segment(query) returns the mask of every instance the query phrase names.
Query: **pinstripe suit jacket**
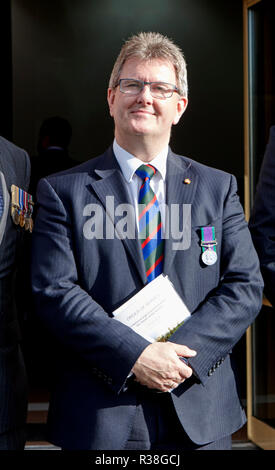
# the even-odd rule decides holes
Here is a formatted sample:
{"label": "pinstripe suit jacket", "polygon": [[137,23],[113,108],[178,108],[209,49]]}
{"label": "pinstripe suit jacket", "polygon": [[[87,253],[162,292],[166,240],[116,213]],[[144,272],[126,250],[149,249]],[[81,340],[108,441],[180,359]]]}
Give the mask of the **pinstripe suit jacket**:
{"label": "pinstripe suit jacket", "polygon": [[[52,333],[62,346],[63,352],[58,361],[58,373],[49,411],[49,440],[65,448],[84,449],[123,449],[129,434],[135,413],[136,397],[133,388],[124,386],[128,373],[148,342],[126,326],[112,319],[112,311],[146,284],[146,274],[139,240],[120,237],[106,239],[105,232],[120,219],[108,209],[107,196],[112,196],[114,207],[130,202],[125,182],[111,148],[101,156],[65,172],[41,180],[38,189],[38,210],[33,239],[32,283],[38,313]],[[171,341],[187,345],[197,351],[197,356],[189,360],[198,377],[193,376],[172,392],[173,403],[184,428],[194,443],[203,444],[231,434],[245,423],[245,415],[240,403],[235,370],[232,365],[231,350],[260,310],[263,285],[258,261],[237,195],[235,177],[174,154],[169,150],[167,165],[166,201],[169,208],[173,204],[192,204],[192,225],[191,244],[187,250],[173,250],[172,238],[165,239],[164,270],[193,315],[172,337]],[[214,265],[206,266],[201,262],[200,226],[214,226],[216,231],[218,260]],[[92,230],[92,215],[99,206],[105,226],[101,238],[88,237]],[[183,184],[187,177],[191,180],[191,184]]]}
{"label": "pinstripe suit jacket", "polygon": [[20,230],[15,227],[10,215],[10,190],[12,183],[27,191],[30,175],[30,165],[27,153],[0,136],[0,181],[4,203],[4,208],[0,222],[0,391],[0,433],[10,430],[25,423],[27,404],[27,386],[25,369],[19,344],[20,335],[14,300],[14,289],[17,251],[21,236]]}
{"label": "pinstripe suit jacket", "polygon": [[269,140],[266,149],[261,169],[253,208],[249,224],[256,250],[259,256],[261,269],[265,285],[265,294],[275,308],[275,126],[271,126],[270,131]]}

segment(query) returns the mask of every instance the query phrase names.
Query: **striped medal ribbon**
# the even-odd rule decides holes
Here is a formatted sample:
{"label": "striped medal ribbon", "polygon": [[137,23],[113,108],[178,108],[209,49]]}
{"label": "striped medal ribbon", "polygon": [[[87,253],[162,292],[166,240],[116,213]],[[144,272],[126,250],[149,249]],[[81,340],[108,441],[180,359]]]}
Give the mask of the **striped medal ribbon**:
{"label": "striped medal ribbon", "polygon": [[163,262],[164,242],[162,238],[162,228],[161,215],[157,198],[150,186],[150,181],[152,177],[156,172],[156,168],[148,164],[147,165],[143,164],[136,170],[136,174],[142,179],[142,184],[139,193],[138,203],[139,207],[139,236],[142,248],[148,282],[150,282],[163,272]]}

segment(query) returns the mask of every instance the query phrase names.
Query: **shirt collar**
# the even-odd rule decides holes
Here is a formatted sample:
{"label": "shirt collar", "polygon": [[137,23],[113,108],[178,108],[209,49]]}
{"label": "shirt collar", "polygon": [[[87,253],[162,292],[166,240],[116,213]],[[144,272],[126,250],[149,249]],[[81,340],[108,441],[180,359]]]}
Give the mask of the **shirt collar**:
{"label": "shirt collar", "polygon": [[[114,139],[113,148],[114,153],[117,160],[119,164],[125,179],[128,183],[131,182],[136,171],[143,162],[118,145],[116,139]],[[149,162],[159,171],[159,172],[163,180],[165,180],[166,174],[166,167],[168,152],[168,146],[166,146],[155,158]]]}

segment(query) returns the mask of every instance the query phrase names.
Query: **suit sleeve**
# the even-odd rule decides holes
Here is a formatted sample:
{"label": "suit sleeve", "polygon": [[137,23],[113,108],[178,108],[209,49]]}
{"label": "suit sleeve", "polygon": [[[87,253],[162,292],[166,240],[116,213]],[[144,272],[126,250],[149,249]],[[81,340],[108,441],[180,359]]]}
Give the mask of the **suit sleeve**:
{"label": "suit sleeve", "polygon": [[220,279],[217,288],[213,290],[195,311],[187,322],[174,333],[170,340],[176,343],[184,344],[197,351],[197,355],[188,361],[200,380],[204,385],[210,378],[215,369],[219,366],[253,321],[261,308],[263,283],[259,268],[258,258],[255,251],[239,199],[236,192],[237,187],[235,179],[232,175],[229,189],[224,202],[220,262]]}
{"label": "suit sleeve", "polygon": [[131,329],[110,317],[103,309],[85,290],[80,288],[73,245],[71,224],[70,217],[61,200],[48,181],[45,179],[40,181],[37,193],[38,209],[33,236],[32,259],[32,286],[37,313],[57,340],[75,354],[90,364],[90,370],[105,379],[107,383],[116,393],[121,390],[128,375],[137,358],[149,343]]}
{"label": "suit sleeve", "polygon": [[259,256],[261,269],[265,285],[265,294],[274,307],[275,305],[275,125],[270,130],[270,135],[259,177],[254,206],[252,212],[249,224],[255,247]]}

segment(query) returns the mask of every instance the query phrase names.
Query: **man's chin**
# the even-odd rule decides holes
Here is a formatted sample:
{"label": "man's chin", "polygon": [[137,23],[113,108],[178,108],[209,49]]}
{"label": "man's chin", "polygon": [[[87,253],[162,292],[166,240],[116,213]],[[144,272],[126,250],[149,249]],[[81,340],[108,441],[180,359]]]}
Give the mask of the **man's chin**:
{"label": "man's chin", "polygon": [[152,131],[152,126],[148,126],[148,125],[146,126],[133,126],[133,133],[134,135],[145,136],[143,137],[149,136],[153,136],[154,134],[153,129]]}

